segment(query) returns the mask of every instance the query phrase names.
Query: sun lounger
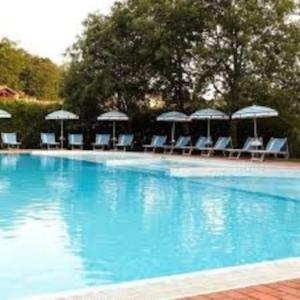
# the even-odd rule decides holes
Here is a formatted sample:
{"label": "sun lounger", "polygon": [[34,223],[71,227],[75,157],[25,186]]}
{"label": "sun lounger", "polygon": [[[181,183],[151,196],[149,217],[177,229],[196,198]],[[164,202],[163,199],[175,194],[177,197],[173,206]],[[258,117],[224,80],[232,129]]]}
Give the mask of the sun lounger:
{"label": "sun lounger", "polygon": [[263,161],[267,155],[272,155],[276,158],[278,158],[278,156],[282,156],[287,159],[289,158],[289,150],[288,145],[287,138],[271,138],[268,143],[265,149],[266,150],[254,150],[250,151],[253,160],[257,160]]}
{"label": "sun lounger", "polygon": [[144,150],[146,153],[147,149],[152,149],[153,153],[154,151],[155,153],[156,149],[163,149],[165,145],[167,140],[167,136],[154,135],[152,138],[151,143],[147,145],[143,145]]}
{"label": "sun lounger", "polygon": [[41,140],[41,148],[46,147],[47,149],[51,149],[51,147],[58,148],[59,144],[59,142],[56,142],[55,138],[55,134],[53,133],[42,133],[40,134]]}
{"label": "sun lounger", "polygon": [[198,149],[201,151],[201,155],[210,157],[211,156],[216,152],[222,152],[224,156],[225,154],[225,150],[230,147],[232,147],[232,141],[231,137],[219,137],[217,141],[213,147],[209,147],[201,149]]}
{"label": "sun lounger", "polygon": [[185,153],[189,155],[191,155],[193,151],[197,151],[198,150],[202,151],[203,149],[208,147],[211,143],[211,138],[209,137],[200,136],[197,141],[195,145],[193,146],[194,145],[183,147],[183,153]]}
{"label": "sun lounger", "polygon": [[2,145],[7,147],[8,148],[15,148],[19,149],[21,144],[21,143],[17,141],[17,134],[15,133],[1,133]]}
{"label": "sun lounger", "polygon": [[68,140],[69,146],[70,146],[72,150],[77,147],[77,148],[82,149],[83,149],[83,135],[81,134],[69,134],[68,136]]}
{"label": "sun lounger", "polygon": [[176,145],[170,145],[164,146],[164,151],[166,154],[169,150],[170,155],[171,154],[176,150],[182,150],[180,151],[184,152],[186,148],[191,142],[191,137],[189,136],[180,136],[177,140],[175,144]]}
{"label": "sun lounger", "polygon": [[238,149],[231,148],[225,149],[225,152],[229,154],[229,158],[232,158],[239,159],[242,154],[245,153],[249,153],[253,150],[256,150],[260,148],[263,144],[263,140],[260,136],[260,138],[248,137],[245,142],[242,148]]}
{"label": "sun lounger", "polygon": [[111,135],[109,134],[96,134],[95,141],[96,142],[92,144],[94,150],[97,150],[95,149],[100,148],[104,150],[106,148],[104,147],[109,148],[110,146]]}
{"label": "sun lounger", "polygon": [[133,146],[133,142],[134,138],[133,134],[121,134],[123,135],[119,135],[118,142],[115,146],[116,149],[120,148],[126,151],[127,148],[131,148]]}

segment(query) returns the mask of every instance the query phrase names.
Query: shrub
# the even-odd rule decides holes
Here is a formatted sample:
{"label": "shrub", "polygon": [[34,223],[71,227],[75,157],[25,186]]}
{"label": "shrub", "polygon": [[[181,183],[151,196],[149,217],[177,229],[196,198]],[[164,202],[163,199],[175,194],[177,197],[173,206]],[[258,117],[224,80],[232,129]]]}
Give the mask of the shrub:
{"label": "shrub", "polygon": [[52,104],[48,104],[18,101],[8,99],[0,102],[0,109],[5,110],[12,114],[12,119],[0,119],[0,132],[17,132],[18,136],[22,143],[22,148],[35,148],[39,146],[40,140],[40,132],[52,130],[53,131],[59,131],[57,124],[54,122],[46,121],[45,116],[49,113],[54,110],[59,109],[59,104],[56,103]]}

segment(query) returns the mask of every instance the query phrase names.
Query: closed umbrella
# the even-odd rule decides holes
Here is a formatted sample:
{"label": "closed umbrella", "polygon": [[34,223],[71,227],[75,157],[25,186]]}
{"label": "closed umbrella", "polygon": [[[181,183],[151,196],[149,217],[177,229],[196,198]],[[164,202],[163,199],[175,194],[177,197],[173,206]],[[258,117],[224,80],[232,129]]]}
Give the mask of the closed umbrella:
{"label": "closed umbrella", "polygon": [[99,116],[98,116],[97,120],[100,121],[109,121],[113,122],[113,147],[115,147],[116,139],[116,122],[121,121],[128,121],[129,119],[129,118],[125,113],[117,111],[113,111],[105,113],[104,113]]}
{"label": "closed umbrella", "polygon": [[171,139],[171,143],[174,144],[175,142],[176,124],[178,122],[188,122],[190,121],[189,117],[185,114],[181,112],[174,111],[170,111],[162,114],[158,116],[156,120],[158,121],[167,122],[172,122]]}
{"label": "closed umbrella", "polygon": [[190,117],[191,120],[207,120],[207,136],[210,140],[211,136],[211,128],[210,126],[211,120],[228,120],[229,118],[230,117],[226,114],[218,110],[207,108],[209,109],[205,109],[199,110],[193,113]]}
{"label": "closed umbrella", "polygon": [[4,110],[0,110],[0,119],[8,119],[12,117],[11,114]]}
{"label": "closed umbrella", "polygon": [[60,121],[61,131],[60,141],[61,143],[61,149],[63,149],[64,135],[64,121],[67,120],[78,120],[79,118],[77,115],[71,112],[63,110],[57,110],[59,111],[55,111],[47,115],[45,119],[48,120],[55,120]]}
{"label": "closed umbrella", "polygon": [[259,118],[263,118],[276,117],[280,114],[277,111],[271,108],[263,106],[253,105],[252,105],[239,110],[232,115],[232,119],[253,119],[254,125],[254,135],[255,139],[258,139],[257,124],[257,119]]}

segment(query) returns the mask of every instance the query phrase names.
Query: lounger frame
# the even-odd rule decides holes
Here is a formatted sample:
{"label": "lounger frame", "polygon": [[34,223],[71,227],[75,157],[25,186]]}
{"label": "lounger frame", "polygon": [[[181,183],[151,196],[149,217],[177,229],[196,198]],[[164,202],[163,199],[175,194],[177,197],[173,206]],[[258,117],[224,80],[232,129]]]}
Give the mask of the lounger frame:
{"label": "lounger frame", "polygon": [[[8,149],[20,149],[21,143],[22,142],[18,142],[17,138],[17,134],[14,132],[10,132],[12,133],[1,133],[1,144],[3,148],[6,147]],[[12,138],[10,141],[8,139],[9,137]]]}
{"label": "lounger frame", "polygon": [[[54,133],[41,133],[40,136],[40,144],[41,148],[45,148],[44,147],[48,150],[50,150],[52,147],[56,149],[59,147],[60,143],[58,142],[56,142],[55,135]],[[47,136],[51,136],[51,139],[53,140],[47,141],[44,138]]]}

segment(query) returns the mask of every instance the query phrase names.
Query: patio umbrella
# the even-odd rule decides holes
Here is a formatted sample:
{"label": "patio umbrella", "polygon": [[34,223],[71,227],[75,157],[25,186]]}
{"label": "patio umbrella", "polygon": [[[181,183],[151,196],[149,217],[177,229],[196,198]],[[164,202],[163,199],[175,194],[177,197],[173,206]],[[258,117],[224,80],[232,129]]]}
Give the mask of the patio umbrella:
{"label": "patio umbrella", "polygon": [[179,122],[188,122],[190,121],[189,117],[185,114],[180,112],[174,111],[170,111],[172,112],[167,112],[162,114],[158,116],[156,120],[159,121],[168,122],[172,122],[171,139],[171,143],[173,144],[175,143],[175,139],[176,123]]}
{"label": "patio umbrella", "polygon": [[259,118],[263,118],[276,117],[280,114],[277,111],[271,108],[263,106],[252,105],[239,110],[232,115],[232,119],[253,119],[254,125],[254,138],[258,140],[257,123],[257,119]]}
{"label": "patio umbrella", "polygon": [[100,121],[112,121],[113,123],[113,147],[115,147],[116,139],[116,122],[121,121],[128,121],[129,119],[129,118],[125,113],[117,111],[113,111],[105,113],[104,113],[99,116],[98,116],[97,120]]}
{"label": "patio umbrella", "polygon": [[230,117],[226,114],[218,110],[207,108],[209,109],[205,109],[199,110],[193,113],[190,117],[191,120],[207,120],[207,137],[210,138],[211,134],[211,128],[210,126],[211,120],[228,120],[229,118]]}
{"label": "patio umbrella", "polygon": [[64,133],[64,121],[67,120],[78,120],[79,118],[78,116],[71,112],[63,110],[57,110],[59,111],[55,111],[47,115],[45,119],[48,120],[55,120],[60,121],[61,131],[60,141],[61,143],[61,149],[63,149]]}
{"label": "patio umbrella", "polygon": [[0,119],[8,119],[12,117],[11,114],[4,110],[0,110]]}

